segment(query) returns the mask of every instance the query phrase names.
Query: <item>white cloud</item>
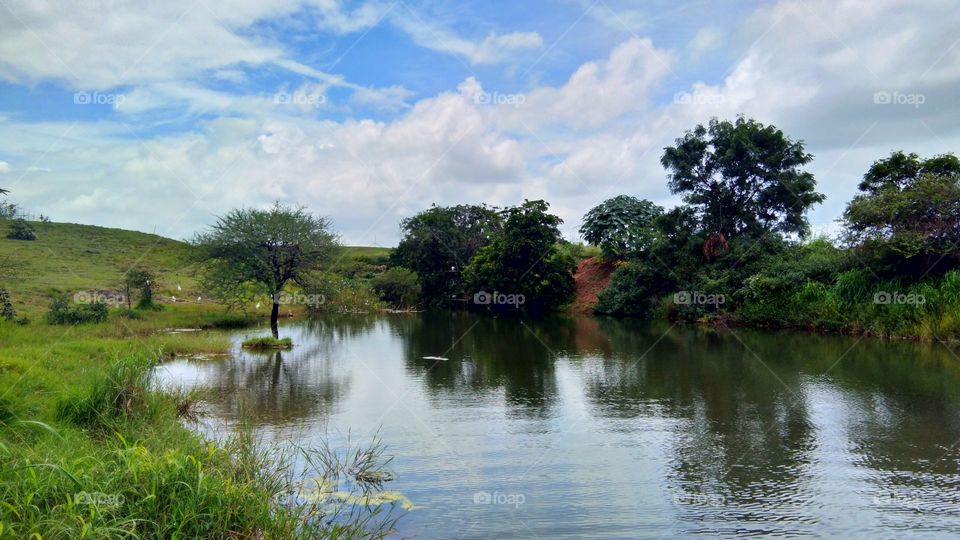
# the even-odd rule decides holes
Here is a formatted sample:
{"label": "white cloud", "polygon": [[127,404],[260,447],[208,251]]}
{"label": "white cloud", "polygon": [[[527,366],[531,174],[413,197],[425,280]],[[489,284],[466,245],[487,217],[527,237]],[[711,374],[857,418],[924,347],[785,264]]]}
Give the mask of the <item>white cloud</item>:
{"label": "white cloud", "polygon": [[687,46],[687,51],[690,57],[696,59],[712,49],[717,48],[721,43],[724,35],[720,29],[713,27],[705,27],[700,29]]}
{"label": "white cloud", "polygon": [[543,48],[543,39],[537,32],[516,32],[505,34],[490,33],[481,41],[472,41],[458,35],[435,21],[427,20],[426,16],[407,11],[391,17],[393,23],[409,35],[418,45],[437,51],[461,56],[474,64],[494,64],[515,59],[524,52]]}
{"label": "white cloud", "polygon": [[[759,9],[738,28],[725,28],[721,36],[703,28],[690,43],[668,52],[647,38],[628,39],[600,58],[581,62],[561,84],[519,87],[524,101],[498,104],[474,98],[503,91],[468,76],[456,89],[406,105],[413,95],[403,87],[366,88],[295,62],[274,46],[255,43],[272,58],[265,63],[304,74],[311,82],[275,89],[302,96],[326,96],[330,88],[350,90],[349,105],[397,111],[393,118],[375,120],[355,113],[337,121],[323,119],[308,106],[278,104],[272,95],[237,96],[182,82],[177,61],[212,66],[223,80],[236,79],[237,52],[190,50],[197,43],[173,44],[169,59],[153,60],[154,75],[133,71],[137,83],[118,109],[129,117],[176,103],[196,113],[213,113],[189,132],[134,140],[125,126],[108,122],[29,122],[0,117],[0,146],[14,163],[35,163],[16,190],[26,207],[61,219],[149,230],[186,237],[229,208],[281,200],[302,202],[318,213],[330,215],[349,243],[394,242],[399,219],[434,203],[479,202],[514,204],[526,197],[546,198],[567,222],[564,230],[572,237],[583,213],[604,198],[625,192],[669,205],[677,200],[666,191],[664,172],[658,161],[663,148],[688,129],[715,116],[731,118],[740,113],[781,127],[790,137],[804,139],[817,158],[811,166],[829,202],[813,214],[815,224],[826,227],[839,213],[869,162],[898,147],[930,155],[960,148],[960,111],[954,105],[960,82],[960,48],[954,47],[960,14],[947,3],[783,1]],[[496,63],[543,45],[537,34],[495,32],[473,42],[446,31],[437,34],[456,54],[475,64]],[[19,82],[70,76],[42,47],[33,47],[20,58],[11,50],[13,39],[31,38],[0,18],[5,32],[0,33],[0,77]],[[683,59],[715,46],[736,57],[727,74],[677,87],[671,71]],[[90,50],[117,48],[118,35],[88,36],[66,23],[63,49],[82,57]],[[876,104],[872,95],[879,89],[925,94],[922,108]],[[114,84],[118,62],[87,60],[89,83]],[[372,23],[372,12],[357,8],[336,24],[341,32],[357,31]],[[263,14],[260,6],[239,2],[228,22],[231,29]],[[409,27],[427,47],[447,50],[422,24]],[[123,54],[132,59],[148,45],[138,37]],[[213,47],[235,40],[214,30]],[[684,103],[670,99],[678,89],[691,97]],[[319,9],[340,10],[337,2],[318,2]],[[275,9],[293,11],[292,3],[276,2]],[[54,31],[46,26],[43,35],[53,41]],[[14,10],[36,11],[16,3]]]}
{"label": "white cloud", "polygon": [[10,168],[9,164],[5,161],[0,161],[0,174],[4,174],[8,172],[9,172]]}

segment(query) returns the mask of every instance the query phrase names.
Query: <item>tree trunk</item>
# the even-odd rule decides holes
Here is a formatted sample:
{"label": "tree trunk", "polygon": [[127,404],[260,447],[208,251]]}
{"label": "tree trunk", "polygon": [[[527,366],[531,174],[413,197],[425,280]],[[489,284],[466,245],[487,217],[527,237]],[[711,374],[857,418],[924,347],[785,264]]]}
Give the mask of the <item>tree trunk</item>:
{"label": "tree trunk", "polygon": [[279,312],[280,304],[276,299],[278,295],[274,295],[274,300],[272,305],[271,318],[271,328],[272,334],[275,339],[279,339],[278,326]]}

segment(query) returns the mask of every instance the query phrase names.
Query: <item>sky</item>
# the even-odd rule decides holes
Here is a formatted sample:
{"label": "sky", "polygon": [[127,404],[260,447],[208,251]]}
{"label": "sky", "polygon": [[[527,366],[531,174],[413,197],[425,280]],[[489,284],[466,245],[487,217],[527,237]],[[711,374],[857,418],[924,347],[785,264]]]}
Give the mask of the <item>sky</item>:
{"label": "sky", "polygon": [[187,240],[231,208],[297,203],[331,219],[345,244],[391,246],[400,239],[399,220],[435,204],[484,203],[503,206],[544,198],[564,221],[563,233],[573,241],[584,213],[607,198],[623,194],[649,199],[668,208],[682,202],[668,191],[661,150],[697,124],[741,115],[780,127],[790,138],[803,140],[815,159],[809,166],[827,200],[809,214],[815,231],[834,235],[838,219],[869,164],[897,149],[933,156],[960,149],[960,5],[954,0],[782,0],[778,1],[538,0],[166,0],[159,2],[116,0],[0,0],[0,187],[11,190],[10,200],[54,220],[132,229]]}

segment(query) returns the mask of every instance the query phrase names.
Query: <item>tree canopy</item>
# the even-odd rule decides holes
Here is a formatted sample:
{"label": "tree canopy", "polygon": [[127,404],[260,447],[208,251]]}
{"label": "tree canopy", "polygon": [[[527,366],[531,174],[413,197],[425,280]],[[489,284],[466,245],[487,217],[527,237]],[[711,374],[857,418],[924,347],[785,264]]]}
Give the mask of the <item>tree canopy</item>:
{"label": "tree canopy", "polygon": [[843,216],[848,244],[859,247],[866,257],[885,263],[900,272],[921,275],[933,270],[935,266],[948,267],[956,263],[956,249],[960,242],[960,163],[951,153],[924,160],[912,153],[894,152],[890,157],[873,163],[860,185],[861,191],[848,205]]}
{"label": "tree canopy", "polygon": [[313,216],[302,207],[287,207],[278,203],[268,210],[252,209],[236,209],[219,218],[210,230],[197,236],[194,241],[207,265],[206,283],[215,291],[242,291],[249,286],[272,297],[271,329],[274,337],[278,337],[278,324],[280,293],[288,282],[304,283],[309,273],[330,260],[338,242],[327,218]]}
{"label": "tree canopy", "polygon": [[623,257],[630,253],[638,253],[649,249],[655,234],[653,223],[654,219],[663,213],[663,209],[650,201],[625,195],[621,195],[607,200],[590,210],[585,216],[579,232],[586,241],[599,247],[607,258]]}
{"label": "tree canopy", "polygon": [[684,201],[693,207],[705,232],[725,238],[736,236],[757,237],[769,232],[794,233],[803,236],[810,230],[805,214],[810,207],[824,200],[824,195],[815,191],[816,184],[813,175],[801,168],[812,160],[812,155],[806,152],[802,141],[793,141],[776,127],[740,117],[734,122],[712,119],[707,126],[699,125],[676,140],[676,146],[666,147],[660,163],[668,170],[668,186],[674,194],[682,194]]}
{"label": "tree canopy", "polygon": [[911,185],[924,176],[960,176],[960,160],[954,154],[944,154],[925,159],[921,159],[917,153],[911,153],[907,154],[902,151],[894,151],[889,157],[875,161],[865,174],[858,187],[860,191],[875,194],[884,188],[891,187],[902,189]]}
{"label": "tree canopy", "polygon": [[[549,204],[542,200],[527,201],[520,205],[503,210],[503,229],[495,235],[490,243],[480,249],[464,271],[465,284],[473,295],[486,295],[490,302],[473,302],[493,311],[520,310],[537,313],[549,312],[570,301],[575,291],[575,284],[571,273],[574,268],[574,262],[562,256],[557,246],[561,239],[559,227],[563,220],[548,212]],[[500,303],[496,297],[490,298],[494,293],[523,298],[519,303]]]}
{"label": "tree canopy", "polygon": [[482,205],[459,205],[451,207],[434,206],[402,221],[401,226],[404,236],[390,258],[394,264],[416,271],[421,289],[421,299],[424,306],[434,308],[451,306],[458,300],[462,301],[466,294],[462,280],[462,272],[478,250],[490,243],[490,238],[502,229],[501,217],[496,209]]}

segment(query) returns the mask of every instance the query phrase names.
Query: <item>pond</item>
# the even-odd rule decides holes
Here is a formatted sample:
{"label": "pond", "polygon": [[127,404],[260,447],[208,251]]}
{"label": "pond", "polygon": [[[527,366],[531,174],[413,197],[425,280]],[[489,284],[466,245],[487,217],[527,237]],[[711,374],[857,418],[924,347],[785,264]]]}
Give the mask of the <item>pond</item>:
{"label": "pond", "polygon": [[[736,329],[708,329],[590,318],[533,321],[485,318],[459,313],[332,318],[290,324],[280,330],[297,344],[294,350],[276,355],[236,351],[228,360],[182,360],[163,365],[159,374],[164,382],[209,389],[211,418],[203,429],[228,430],[242,413],[266,440],[310,446],[327,437],[332,445],[369,441],[377,431],[393,458],[390,490],[400,491],[417,506],[398,522],[399,536],[424,538],[740,536],[752,535],[893,536],[901,534],[939,536],[960,531],[960,358],[945,345],[892,342],[798,333],[768,333]],[[236,332],[235,342],[266,331]]]}

